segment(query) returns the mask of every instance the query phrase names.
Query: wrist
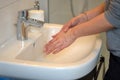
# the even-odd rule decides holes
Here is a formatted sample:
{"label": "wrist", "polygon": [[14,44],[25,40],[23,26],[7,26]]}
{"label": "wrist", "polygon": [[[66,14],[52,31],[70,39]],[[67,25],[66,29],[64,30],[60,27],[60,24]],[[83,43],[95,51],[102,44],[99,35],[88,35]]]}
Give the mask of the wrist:
{"label": "wrist", "polygon": [[77,39],[79,36],[77,26],[71,29],[72,32],[71,32],[75,39]]}
{"label": "wrist", "polygon": [[86,21],[90,21],[89,20],[87,12],[83,12],[85,13],[81,13],[83,14]]}

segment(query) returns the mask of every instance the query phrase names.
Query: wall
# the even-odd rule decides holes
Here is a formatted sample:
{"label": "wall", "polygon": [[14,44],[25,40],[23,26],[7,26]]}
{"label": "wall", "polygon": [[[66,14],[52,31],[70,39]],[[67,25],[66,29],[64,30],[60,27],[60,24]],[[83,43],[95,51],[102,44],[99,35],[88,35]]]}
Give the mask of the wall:
{"label": "wall", "polygon": [[[70,7],[70,0],[51,0],[49,6],[50,6],[49,10],[50,8],[49,13],[50,11],[50,17],[49,15],[50,20],[49,18],[50,22],[54,23],[53,22],[62,24],[66,22],[67,21],[72,18],[72,15]],[[74,12],[76,15],[77,13],[76,12],[80,13],[78,12],[81,12],[82,7],[84,2],[84,0],[73,0],[73,5],[75,2],[76,5],[73,6],[75,11]],[[78,4],[79,2],[80,4],[79,6]],[[76,10],[77,8],[77,11]]]}
{"label": "wall", "polygon": [[[49,13],[50,13],[49,17],[49,21],[52,23],[58,23],[63,24],[69,20],[73,17],[71,12],[70,3],[71,0],[49,0],[50,4],[49,2]],[[81,14],[79,13],[86,11],[84,10],[88,10],[95,7],[96,6],[102,3],[104,1],[102,0],[72,0],[73,2],[73,7],[75,15]]]}
{"label": "wall", "polygon": [[1,44],[10,39],[11,37],[12,39],[12,36],[16,35],[16,29],[15,25],[17,20],[18,11],[20,11],[20,10],[29,8],[33,7],[33,1],[35,0],[0,0],[0,44]]}

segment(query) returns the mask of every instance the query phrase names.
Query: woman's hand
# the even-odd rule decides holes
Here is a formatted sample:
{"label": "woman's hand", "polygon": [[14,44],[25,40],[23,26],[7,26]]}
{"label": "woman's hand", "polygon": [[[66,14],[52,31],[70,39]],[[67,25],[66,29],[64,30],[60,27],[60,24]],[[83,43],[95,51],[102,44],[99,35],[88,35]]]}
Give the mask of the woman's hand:
{"label": "woman's hand", "polygon": [[57,34],[60,34],[54,37],[53,38],[52,40],[48,42],[49,43],[45,45],[45,50],[46,54],[53,53],[54,54],[58,52],[72,44],[75,40],[76,38],[73,33],[72,29],[69,29],[69,31],[65,33],[65,32],[62,31]]}
{"label": "woman's hand", "polygon": [[77,25],[85,22],[89,20],[88,19],[87,16],[83,13],[81,14],[80,15],[73,18],[63,26],[63,27],[59,33],[55,34],[53,37],[57,36],[57,34],[58,36],[60,32],[61,32],[65,32],[65,33],[71,28]]}
{"label": "woman's hand", "polygon": [[64,25],[60,32],[53,36],[52,35],[53,39],[52,40],[48,42],[45,46],[45,50],[44,50],[47,54],[52,53],[54,54],[69,46],[71,44],[72,44],[77,37],[74,35],[74,30],[73,32],[72,27],[76,26],[77,25],[87,21],[88,20],[85,14],[80,14],[79,16],[75,17],[69,21],[69,22]]}
{"label": "woman's hand", "polygon": [[84,22],[88,21],[88,19],[85,13],[84,13],[80,14],[80,15],[73,18],[68,22],[65,24],[61,30],[62,31],[66,32],[71,28],[75,26]]}

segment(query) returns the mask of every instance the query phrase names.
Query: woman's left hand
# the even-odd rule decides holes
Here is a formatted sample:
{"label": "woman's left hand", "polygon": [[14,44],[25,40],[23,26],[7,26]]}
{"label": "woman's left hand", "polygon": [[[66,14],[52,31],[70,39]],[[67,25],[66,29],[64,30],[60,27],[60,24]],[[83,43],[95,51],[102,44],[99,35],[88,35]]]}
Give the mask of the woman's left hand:
{"label": "woman's left hand", "polygon": [[57,53],[70,45],[75,41],[76,37],[75,37],[73,32],[72,29],[69,29],[69,31],[65,33],[66,32],[61,31],[58,33],[57,34],[57,35],[53,37],[53,39],[48,42],[45,46],[45,50],[43,50],[47,53],[46,54],[54,53],[53,54]]}

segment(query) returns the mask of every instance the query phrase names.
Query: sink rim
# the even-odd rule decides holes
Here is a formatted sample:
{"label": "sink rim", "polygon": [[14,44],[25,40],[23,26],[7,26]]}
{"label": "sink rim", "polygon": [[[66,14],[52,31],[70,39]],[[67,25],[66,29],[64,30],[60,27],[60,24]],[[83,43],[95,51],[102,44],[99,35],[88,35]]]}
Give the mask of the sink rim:
{"label": "sink rim", "polygon": [[[12,58],[13,59],[8,59],[0,60],[0,64],[1,62],[4,63],[2,62],[6,63],[10,64],[8,63],[13,64],[19,65],[18,64],[22,65],[31,66],[39,66],[48,67],[46,66],[51,67],[57,67],[55,68],[60,67],[65,67],[63,68],[68,67],[72,67],[72,65],[77,66],[82,66],[78,64],[80,64],[85,65],[83,64],[87,64],[88,61],[88,63],[95,58],[97,57],[95,56],[98,56],[101,48],[102,43],[101,39],[97,39],[99,40],[96,40],[96,45],[92,52],[86,57],[80,61],[68,63],[55,63],[49,62],[51,63],[45,62],[32,61],[26,60],[16,59],[16,57]],[[95,52],[94,50],[95,48]],[[95,53],[96,55],[94,55]],[[90,60],[87,60],[88,59]]]}

